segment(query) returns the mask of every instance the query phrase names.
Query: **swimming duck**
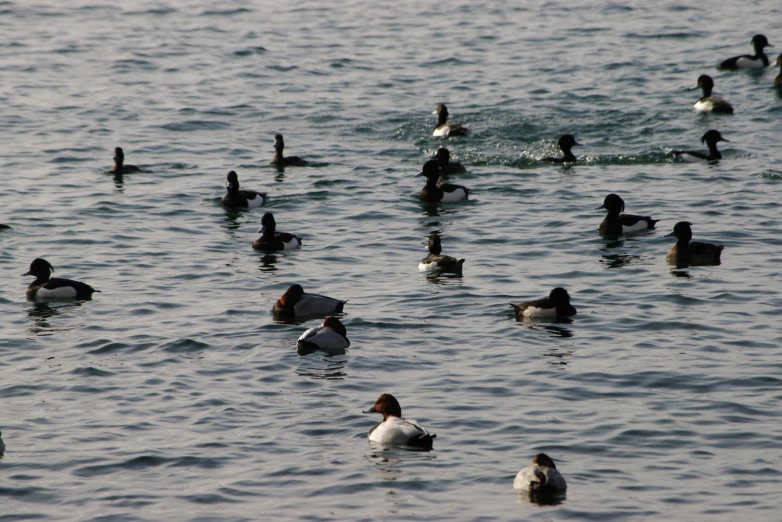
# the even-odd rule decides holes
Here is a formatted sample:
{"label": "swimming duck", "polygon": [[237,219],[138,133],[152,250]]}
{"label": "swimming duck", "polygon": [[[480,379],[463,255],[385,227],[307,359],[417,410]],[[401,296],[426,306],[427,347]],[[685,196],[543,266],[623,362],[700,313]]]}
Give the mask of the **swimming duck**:
{"label": "swimming duck", "polygon": [[702,143],[706,143],[709,149],[708,155],[697,151],[688,151],[676,150],[672,151],[675,156],[686,162],[697,162],[703,160],[711,161],[721,159],[722,157],[721,153],[717,150],[717,142],[722,141],[729,142],[729,140],[723,138],[718,130],[709,130],[702,136],[701,141]]}
{"label": "swimming duck", "polygon": [[733,114],[734,111],[732,106],[722,98],[712,97],[712,91],[714,83],[711,77],[707,75],[702,75],[698,78],[697,87],[702,89],[703,95],[694,105],[695,111],[729,114]]}
{"label": "swimming duck", "polygon": [[454,257],[441,255],[441,241],[437,232],[432,232],[429,239],[428,248],[430,254],[419,262],[419,270],[422,271],[428,270],[442,272],[448,272],[458,274],[462,274],[462,267],[465,260],[463,259],[458,260]]}
{"label": "swimming duck", "polygon": [[424,164],[422,172],[417,175],[428,178],[425,187],[419,192],[419,200],[429,202],[454,202],[468,199],[468,190],[465,186],[443,183],[437,184],[440,175],[439,164],[437,160],[429,160]]}
{"label": "swimming duck", "polygon": [[674,227],[672,232],[667,236],[673,236],[677,238],[677,243],[671,248],[666,257],[666,263],[680,267],[687,266],[699,266],[718,265],[721,263],[720,258],[724,246],[707,243],[691,241],[692,236],[691,223],[687,222],[678,222]]}
{"label": "swimming duck", "polygon": [[436,153],[435,158],[438,162],[441,175],[458,174],[467,172],[466,168],[461,163],[450,161],[450,153],[448,149],[444,148],[439,148]]}
{"label": "swimming duck", "polygon": [[566,491],[567,487],[565,480],[556,468],[552,459],[543,453],[539,453],[533,458],[530,466],[521,469],[516,476],[514,482],[514,489],[520,492],[541,493],[562,493]]}
{"label": "swimming duck", "polygon": [[134,165],[128,165],[124,164],[124,153],[122,147],[116,147],[114,151],[115,153],[113,158],[114,162],[113,166],[110,170],[111,173],[121,174],[137,172],[141,172],[140,168]]}
{"label": "swimming duck", "polygon": [[560,137],[557,144],[563,153],[563,158],[548,157],[542,158],[541,161],[557,163],[567,163],[574,162],[578,159],[572,154],[571,149],[574,146],[581,146],[581,144],[577,143],[575,139],[572,135],[567,134]]}
{"label": "swimming duck", "polygon": [[226,185],[227,193],[221,200],[221,204],[225,207],[232,208],[256,208],[261,206],[265,203],[266,193],[259,192],[248,190],[239,190],[240,185],[238,179],[238,174],[234,171],[230,171],[227,176],[227,181]]}
{"label": "swimming duck", "polygon": [[341,354],[350,345],[345,326],[335,317],[327,317],[323,322],[321,326],[308,329],[298,338],[297,345],[299,354],[304,355],[311,353],[316,350],[320,350],[332,354]]}
{"label": "swimming duck", "polygon": [[449,114],[447,108],[444,104],[438,104],[436,109],[433,114],[438,114],[438,123],[434,130],[432,135],[436,137],[461,136],[469,132],[469,128],[463,127],[461,124],[447,123],[448,116]]}
{"label": "swimming duck", "polygon": [[87,284],[67,279],[57,278],[50,278],[51,272],[55,270],[49,262],[41,258],[37,258],[31,264],[28,272],[21,275],[26,276],[36,276],[35,281],[29,285],[26,294],[28,299],[89,299],[93,293],[98,291]]}
{"label": "swimming duck", "polygon": [[330,315],[342,312],[346,300],[340,300],[329,297],[316,294],[305,293],[301,285],[295,284],[288,288],[284,294],[276,301],[273,307],[274,313],[279,315],[293,317],[302,317],[320,315]]}
{"label": "swimming duck", "polygon": [[523,302],[517,305],[511,303],[515,314],[519,319],[524,318],[564,317],[576,315],[577,311],[570,303],[570,296],[564,288],[559,287],[552,290],[547,298],[538,299],[533,301]]}
{"label": "swimming duck", "polygon": [[252,247],[257,250],[261,250],[269,252],[274,251],[288,250],[298,248],[301,244],[301,239],[295,235],[288,233],[276,232],[276,222],[272,213],[268,212],[263,215],[261,222],[262,226],[257,232],[263,235],[252,243]]}
{"label": "swimming duck", "polygon": [[738,56],[725,60],[720,64],[719,68],[729,70],[734,70],[750,68],[761,68],[769,66],[769,62],[768,58],[762,50],[766,47],[774,47],[768,41],[764,35],[759,34],[752,37],[751,44],[755,51],[755,55],[744,55]]}
{"label": "swimming duck", "polygon": [[625,214],[621,214],[625,208],[624,202],[621,197],[615,194],[610,194],[605,197],[603,204],[596,209],[608,209],[608,214],[601,223],[599,229],[600,234],[604,236],[612,236],[631,233],[653,229],[655,225],[659,220],[655,220],[650,217]]}
{"label": "swimming duck", "polygon": [[0,454],[3,454],[5,451],[6,447],[2,439],[2,434],[0,431]]}
{"label": "swimming duck", "polygon": [[283,153],[284,147],[284,142],[282,134],[276,134],[274,140],[275,155],[271,161],[271,163],[279,166],[306,166],[309,162],[297,156],[284,157]]}
{"label": "swimming duck", "polygon": [[777,58],[775,64],[780,67],[780,73],[775,77],[774,84],[776,86],[782,86],[782,54],[780,54]]}
{"label": "swimming duck", "polygon": [[373,407],[362,413],[379,413],[383,415],[383,421],[371,429],[368,434],[368,439],[372,442],[388,447],[402,447],[432,450],[433,440],[437,434],[431,434],[414,420],[402,418],[401,406],[395,397],[390,394],[382,394],[377,400]]}

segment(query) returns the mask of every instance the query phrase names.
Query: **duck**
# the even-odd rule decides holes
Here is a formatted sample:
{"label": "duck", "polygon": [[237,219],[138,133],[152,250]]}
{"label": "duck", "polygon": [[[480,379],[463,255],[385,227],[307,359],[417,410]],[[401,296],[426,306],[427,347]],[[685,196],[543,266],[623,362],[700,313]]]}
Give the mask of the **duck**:
{"label": "duck", "polygon": [[419,200],[432,203],[435,202],[452,202],[466,200],[468,199],[468,190],[465,186],[443,183],[437,184],[440,174],[439,164],[437,160],[429,160],[424,165],[421,172],[416,176],[422,176],[427,178],[427,182],[425,186],[419,193]]}
{"label": "duck", "polygon": [[227,194],[221,200],[221,205],[228,208],[256,208],[262,206],[265,202],[267,194],[262,192],[258,192],[249,190],[239,190],[240,186],[237,173],[232,170],[227,175],[227,180],[226,184]]}
{"label": "duck", "polygon": [[567,490],[567,485],[565,480],[557,469],[555,464],[551,458],[542,452],[533,457],[530,466],[521,469],[516,476],[514,480],[514,489],[519,492],[540,493],[563,493]]}
{"label": "duck", "polygon": [[691,223],[685,221],[676,223],[671,233],[667,237],[673,236],[677,238],[677,243],[671,248],[666,257],[666,262],[671,265],[675,265],[679,267],[686,266],[702,266],[719,265],[721,262],[720,257],[724,246],[707,243],[691,241],[692,236]]}
{"label": "duck", "polygon": [[128,165],[124,164],[124,150],[120,147],[116,147],[114,150],[114,157],[113,155],[114,164],[110,170],[111,173],[120,174],[130,173],[137,172],[141,172],[140,168],[134,165]]}
{"label": "duck", "polygon": [[672,151],[676,157],[686,162],[696,162],[704,160],[709,161],[720,160],[722,157],[721,153],[717,150],[717,142],[721,141],[728,142],[730,141],[722,137],[719,131],[713,129],[706,132],[701,138],[701,142],[706,144],[709,150],[708,154],[696,151],[688,151],[676,150]]}
{"label": "duck", "polygon": [[540,318],[563,317],[571,316],[577,314],[576,310],[570,303],[570,297],[568,293],[563,287],[553,288],[548,297],[521,303],[517,305],[511,303],[515,314],[519,319],[526,318]]}
{"label": "duck", "polygon": [[296,156],[284,157],[283,153],[284,147],[284,140],[282,134],[276,134],[274,138],[274,142],[275,154],[270,163],[280,166],[304,166],[308,165],[308,161]]}
{"label": "duck", "polygon": [[412,448],[431,451],[436,434],[431,434],[415,420],[402,418],[401,406],[393,395],[383,393],[376,401],[373,407],[362,412],[366,414],[378,413],[383,415],[383,421],[371,429],[368,434],[369,441],[376,443],[385,447],[393,447]]}
{"label": "duck", "polygon": [[436,110],[432,113],[438,115],[438,121],[437,125],[434,129],[432,135],[436,137],[462,136],[468,133],[470,129],[459,124],[447,123],[448,116],[449,114],[446,105],[442,104],[438,104]]}
{"label": "duck", "polygon": [[341,300],[317,294],[305,293],[302,286],[298,284],[294,284],[288,288],[284,294],[274,303],[273,310],[276,315],[291,317],[301,317],[321,315],[330,315],[341,313],[347,300]]}
{"label": "duck", "polygon": [[768,58],[762,50],[766,47],[774,47],[768,41],[766,37],[761,34],[757,34],[752,38],[751,43],[755,51],[755,55],[744,55],[733,57],[722,62],[719,67],[721,69],[730,70],[734,70],[752,68],[763,68],[769,66],[769,62]]}
{"label": "duck", "polygon": [[733,114],[734,110],[732,106],[722,98],[712,97],[712,91],[714,84],[713,79],[707,75],[702,75],[698,78],[697,87],[702,89],[703,95],[694,105],[694,110],[702,112],[710,112],[726,114]]}
{"label": "duck", "polygon": [[261,222],[262,226],[258,231],[262,236],[253,242],[252,247],[257,250],[261,250],[269,252],[295,249],[301,245],[302,241],[298,236],[288,233],[276,232],[276,222],[272,213],[268,212],[263,215]]}
{"label": "duck", "polygon": [[54,269],[52,265],[44,259],[40,258],[36,258],[31,264],[28,272],[21,275],[24,276],[34,276],[37,278],[28,286],[26,294],[27,298],[31,300],[40,299],[90,299],[94,292],[100,292],[89,285],[84,283],[67,279],[57,278],[49,278]]}
{"label": "duck", "polygon": [[780,54],[777,58],[775,64],[780,67],[780,73],[776,76],[774,81],[774,85],[778,87],[782,87],[782,54]]}
{"label": "duck", "polygon": [[0,432],[0,455],[2,455],[5,451],[6,447],[5,444],[2,439],[2,432]]}
{"label": "duck", "polygon": [[441,255],[441,241],[438,232],[432,232],[430,236],[428,245],[429,255],[421,260],[418,267],[420,271],[428,271],[446,272],[458,274],[462,273],[463,262],[466,260],[462,259],[458,260],[454,257]]}
{"label": "duck", "polygon": [[608,210],[608,214],[601,223],[599,229],[600,234],[604,236],[612,236],[637,232],[654,229],[655,224],[660,220],[655,220],[648,216],[641,216],[626,214],[621,214],[625,208],[624,202],[620,196],[612,193],[606,196],[603,204],[595,209],[604,209]]}
{"label": "duck", "polygon": [[574,146],[581,146],[572,135],[567,134],[560,137],[557,144],[563,153],[563,158],[547,157],[542,158],[540,161],[558,163],[570,163],[574,162],[578,159],[572,154],[571,149]]}
{"label": "duck", "polygon": [[448,149],[444,148],[439,148],[436,153],[434,158],[437,159],[439,166],[441,175],[446,176],[450,174],[459,174],[467,172],[466,168],[460,163],[450,161],[450,153]]}
{"label": "duck", "polygon": [[297,342],[297,346],[299,354],[304,355],[320,350],[332,354],[342,354],[350,345],[345,326],[336,317],[330,316],[325,318],[321,326],[311,328],[305,331],[299,338]]}

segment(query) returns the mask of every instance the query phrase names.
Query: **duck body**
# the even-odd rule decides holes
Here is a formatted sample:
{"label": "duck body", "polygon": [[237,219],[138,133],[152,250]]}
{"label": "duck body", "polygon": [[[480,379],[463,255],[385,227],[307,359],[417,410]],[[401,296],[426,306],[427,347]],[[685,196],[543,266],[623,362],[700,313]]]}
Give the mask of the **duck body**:
{"label": "duck body", "polygon": [[290,287],[275,303],[273,307],[273,312],[278,315],[289,317],[303,317],[329,315],[342,313],[344,306],[347,301],[310,293],[305,293],[301,285],[296,284]]}
{"label": "duck body", "polygon": [[764,35],[759,34],[754,36],[751,42],[755,51],[755,55],[742,55],[730,58],[722,62],[718,68],[728,70],[751,69],[763,68],[769,66],[769,60],[762,50],[766,47],[771,47]]}
{"label": "duck body", "polygon": [[431,254],[421,260],[419,264],[419,271],[432,271],[453,273],[460,274],[462,273],[463,264],[465,260],[463,259],[458,260],[453,257],[445,255],[437,255]]}
{"label": "duck body", "polygon": [[342,323],[335,317],[327,317],[321,326],[308,329],[300,336],[297,342],[297,347],[300,355],[304,355],[319,350],[331,354],[341,354],[350,346],[350,342],[346,334],[346,329]]}
{"label": "duck body", "polygon": [[4,453],[6,449],[6,447],[2,439],[1,432],[0,433],[0,455]]}
{"label": "duck body", "polygon": [[435,156],[438,162],[441,176],[446,176],[452,174],[459,174],[466,173],[467,170],[461,163],[450,161],[450,152],[444,148],[439,148]]}
{"label": "duck body", "polygon": [[96,290],[89,285],[85,283],[62,278],[49,278],[53,268],[45,259],[38,258],[31,263],[29,271],[21,275],[24,276],[35,276],[36,280],[27,287],[26,295],[29,300],[48,299],[89,299]]}
{"label": "duck body", "polygon": [[461,274],[464,261],[464,259],[457,260],[456,258],[445,255],[441,255],[441,241],[438,233],[432,233],[430,237],[428,247],[430,254],[421,260],[418,267],[420,271],[430,271],[445,272]]}
{"label": "duck body", "polygon": [[540,318],[566,317],[578,314],[576,310],[570,303],[570,296],[564,288],[555,288],[550,293],[548,297],[531,301],[523,302],[517,305],[511,304],[515,315],[520,319],[527,318],[531,319]]}
{"label": "duck body", "polygon": [[439,165],[436,160],[429,160],[424,164],[423,171],[417,176],[422,176],[427,178],[427,182],[425,186],[419,193],[419,200],[431,203],[438,202],[453,202],[467,200],[469,191],[466,187],[459,185],[445,183],[437,184],[440,174]]}
{"label": "duck body", "polygon": [[266,193],[259,192],[248,190],[239,190],[238,174],[234,171],[230,171],[227,176],[227,181],[226,185],[227,193],[221,200],[221,205],[227,208],[257,208],[261,206],[265,203]]}
{"label": "duck body", "polygon": [[691,241],[692,236],[691,223],[687,222],[680,222],[675,225],[671,235],[677,237],[677,242],[670,250],[666,256],[666,263],[679,267],[692,266],[708,266],[719,265],[721,262],[720,257],[724,246],[701,242],[695,242]]}
{"label": "duck body", "polygon": [[462,125],[451,123],[447,123],[448,116],[449,114],[447,108],[444,104],[439,104],[435,112],[438,116],[438,121],[437,125],[433,131],[432,135],[436,137],[463,136],[469,132],[469,128],[463,127]]}
{"label": "duck body", "polygon": [[396,399],[391,394],[383,394],[377,400],[373,407],[362,413],[379,413],[383,415],[383,421],[371,429],[368,434],[368,440],[384,447],[397,447],[424,450],[432,450],[435,434],[431,434],[415,420],[402,418],[401,407]]}
{"label": "duck body", "polygon": [[717,143],[720,141],[728,142],[729,140],[723,138],[719,132],[715,130],[709,130],[702,136],[701,141],[702,143],[706,143],[708,147],[708,153],[705,153],[697,151],[690,151],[676,150],[672,151],[674,156],[686,162],[714,161],[721,159],[722,155],[717,148]]}
{"label": "duck body", "polygon": [[140,168],[134,165],[128,165],[124,164],[124,150],[120,147],[115,147],[115,153],[113,158],[114,164],[110,170],[111,173],[120,174],[132,173],[137,172],[141,172]]}
{"label": "duck body", "polygon": [[267,212],[262,219],[262,226],[259,230],[261,237],[255,240],[252,245],[254,249],[268,252],[288,250],[298,248],[301,244],[301,239],[297,236],[293,234],[276,231],[276,222],[272,213]]}
{"label": "duck body", "polygon": [[530,466],[521,469],[516,476],[514,480],[514,489],[519,492],[538,493],[563,493],[567,490],[567,485],[565,480],[557,469],[553,461],[545,454],[541,453],[534,457]]}
{"label": "duck body", "polygon": [[780,67],[780,73],[775,77],[774,84],[777,87],[782,87],[782,54],[780,54],[777,58],[775,64]]}
{"label": "duck body", "polygon": [[702,89],[703,96],[694,104],[694,110],[701,112],[711,112],[725,114],[733,114],[734,110],[732,106],[722,98],[713,97],[712,94],[714,83],[711,77],[707,75],[702,75],[698,78],[697,87]]}
{"label": "duck body", "polygon": [[608,209],[608,214],[601,223],[599,229],[600,234],[604,236],[614,236],[635,233],[653,229],[655,225],[659,220],[655,220],[648,216],[641,216],[626,214],[621,214],[625,207],[622,198],[615,194],[609,194],[604,200],[604,204],[597,209]]}
{"label": "duck body", "polygon": [[279,166],[304,166],[308,165],[308,161],[296,156],[285,157],[283,153],[284,149],[284,140],[282,134],[276,134],[274,142],[275,154],[271,161],[272,164]]}
{"label": "duck body", "polygon": [[541,159],[541,161],[562,164],[575,162],[577,159],[571,151],[572,147],[582,145],[578,143],[572,135],[562,135],[558,141],[558,145],[563,154],[563,158],[551,157],[545,157]]}

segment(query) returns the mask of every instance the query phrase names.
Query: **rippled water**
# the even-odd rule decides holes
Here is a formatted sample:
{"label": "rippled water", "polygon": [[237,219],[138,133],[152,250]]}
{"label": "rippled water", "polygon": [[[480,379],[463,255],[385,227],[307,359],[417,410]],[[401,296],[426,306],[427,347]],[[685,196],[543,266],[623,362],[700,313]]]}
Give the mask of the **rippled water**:
{"label": "rippled water", "polygon": [[[8,449],[0,461],[0,520],[378,520],[568,519],[573,520],[774,520],[782,506],[779,343],[781,232],[779,213],[781,95],[771,88],[776,68],[749,74],[716,71],[719,60],[751,51],[751,35],[764,32],[778,52],[782,41],[782,7],[775,1],[698,4],[631,2],[436,3],[426,2],[145,2],[123,5],[71,2],[0,2],[3,138],[0,149],[3,178],[0,259],[5,281],[0,292],[0,427]],[[343,319],[352,343],[345,356],[297,355],[296,338],[311,325],[276,323],[269,311],[275,299],[295,281],[311,291],[349,300]],[[473,132],[445,143],[470,172],[450,179],[471,188],[470,202],[427,208],[417,202],[420,166],[443,142],[431,136],[437,102]],[[366,434],[379,418],[360,414],[383,392],[394,393],[408,415],[438,435],[433,453],[385,451],[368,445]],[[266,190],[280,229],[304,238],[298,251],[265,256],[251,249],[263,210],[230,212],[219,207],[227,170],[237,170],[244,188]],[[24,297],[29,278],[18,277],[36,256],[50,260],[59,276],[84,280],[102,291],[91,302],[29,303]],[[570,485],[566,499],[557,506],[538,507],[513,493],[513,475],[541,450],[552,456]],[[663,237],[678,220],[691,220],[696,238],[726,245],[721,266],[671,270],[663,259],[673,240]],[[629,211],[662,219],[654,232],[617,241],[600,239],[598,206],[609,191],[621,194]],[[580,314],[566,323],[516,323],[508,303],[542,296],[555,286],[567,287]],[[463,277],[427,277],[416,269],[432,230],[442,231],[444,253],[466,258]],[[699,137],[710,127],[722,131],[724,160],[714,165],[674,163],[671,148],[701,148]],[[735,116],[698,115],[692,111],[699,74],[713,75],[716,93],[735,105]],[[540,163],[564,132],[584,143],[572,168]],[[274,133],[285,134],[288,154],[304,156],[312,165],[278,172],[269,165]],[[145,172],[117,177],[106,173],[116,145]]]}

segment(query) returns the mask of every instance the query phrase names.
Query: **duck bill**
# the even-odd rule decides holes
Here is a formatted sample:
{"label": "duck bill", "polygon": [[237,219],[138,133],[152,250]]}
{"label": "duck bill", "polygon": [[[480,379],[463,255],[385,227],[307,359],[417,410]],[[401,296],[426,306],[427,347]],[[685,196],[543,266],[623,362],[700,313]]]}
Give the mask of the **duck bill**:
{"label": "duck bill", "polygon": [[607,209],[605,208],[607,208],[604,203],[603,205],[596,207],[595,206],[595,210]]}
{"label": "duck bill", "polygon": [[30,276],[33,274],[29,271],[26,272],[20,275],[23,276]]}
{"label": "duck bill", "polygon": [[369,409],[361,412],[365,414],[373,413],[377,413],[377,412],[374,406]]}
{"label": "duck bill", "polygon": [[262,234],[266,231],[266,227],[264,226],[262,226],[258,231],[257,233]]}

